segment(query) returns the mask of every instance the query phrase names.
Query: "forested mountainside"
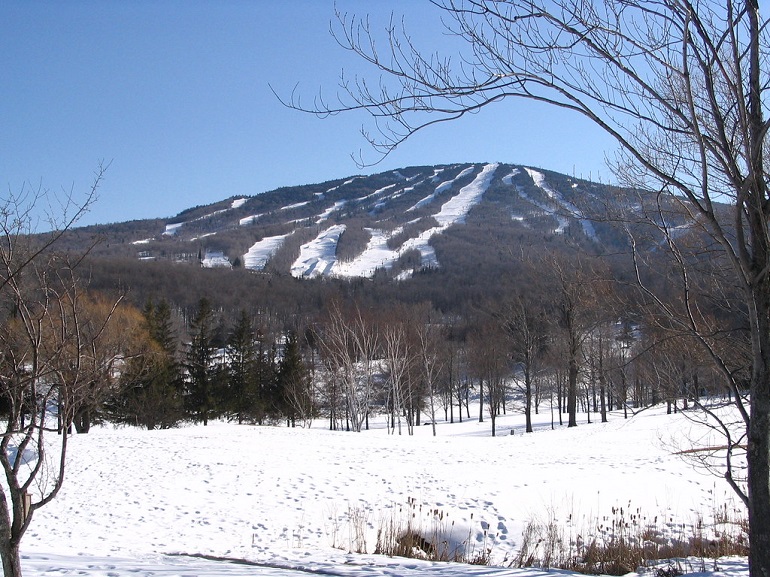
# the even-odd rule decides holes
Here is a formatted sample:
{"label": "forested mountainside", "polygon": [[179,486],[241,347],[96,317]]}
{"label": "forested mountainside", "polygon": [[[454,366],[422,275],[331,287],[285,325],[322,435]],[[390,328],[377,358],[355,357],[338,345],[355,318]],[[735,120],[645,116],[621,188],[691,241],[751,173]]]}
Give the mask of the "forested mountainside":
{"label": "forested mountainside", "polygon": [[513,245],[545,242],[562,237],[595,253],[628,245],[626,237],[607,221],[607,215],[639,200],[611,187],[543,170],[504,164],[464,164],[447,166],[413,167],[367,176],[357,176],[319,184],[284,188],[249,197],[235,196],[211,205],[189,208],[172,218],[128,222],[77,229],[67,236],[69,247],[84,246],[96,235],[103,238],[94,255],[174,262],[190,262],[207,267],[243,267],[250,270],[290,273],[299,278],[323,276],[371,278],[377,274],[402,278],[427,267],[452,266],[461,261],[495,259],[495,251],[510,250]]}
{"label": "forested mountainside", "polygon": [[[457,311],[472,302],[497,299],[532,281],[521,271],[521,263],[548,252],[601,256],[616,280],[632,278],[631,234],[639,251],[654,256],[662,239],[654,233],[660,224],[662,204],[668,227],[679,227],[681,207],[672,199],[645,198],[634,192],[541,169],[498,163],[479,163],[405,168],[367,176],[354,176],[323,183],[283,188],[253,196],[233,196],[211,205],[188,208],[172,218],[116,223],[73,229],[57,246],[78,252],[91,247],[88,270],[93,286],[103,290],[124,289],[139,306],[149,298],[166,298],[184,310],[195,306],[202,295],[224,309],[235,309],[247,299],[282,303],[278,309],[318,309],[331,293],[353,293],[380,303],[394,300],[412,302],[428,301],[443,311]],[[690,230],[681,226],[677,234],[683,236]]]}

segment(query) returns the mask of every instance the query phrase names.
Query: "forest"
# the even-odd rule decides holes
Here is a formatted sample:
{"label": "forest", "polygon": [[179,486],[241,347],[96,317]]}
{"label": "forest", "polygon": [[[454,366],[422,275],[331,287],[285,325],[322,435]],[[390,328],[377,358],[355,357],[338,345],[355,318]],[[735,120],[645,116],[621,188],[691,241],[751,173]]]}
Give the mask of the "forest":
{"label": "forest", "polygon": [[[191,265],[95,258],[84,262],[90,290],[109,295],[126,294],[122,306],[131,309],[141,328],[131,354],[93,407],[85,401],[74,425],[85,432],[91,423],[106,421],[154,429],[221,418],[250,423],[301,426],[323,419],[330,429],[356,431],[366,427],[371,414],[387,414],[393,432],[408,434],[415,426],[472,419],[489,422],[491,435],[495,435],[495,417],[510,410],[533,414],[550,410],[554,424],[575,426],[580,421],[605,420],[609,409],[622,409],[628,413],[665,401],[672,411],[696,402],[703,395],[728,395],[692,337],[675,327],[677,317],[660,315],[660,302],[651,302],[651,286],[672,297],[665,305],[673,312],[687,304],[673,287],[678,281],[676,264],[667,253],[648,253],[636,269],[631,255],[591,253],[565,237],[519,247],[490,260],[466,257],[462,227],[441,239],[436,249],[459,256],[444,259],[449,266],[424,270],[404,282],[375,276],[371,279],[297,279],[288,275],[239,269],[213,270]],[[703,321],[720,327],[715,338],[734,364],[734,371],[746,370],[746,339],[741,312],[733,305],[730,286],[719,286],[722,302],[707,297],[721,280],[718,263],[704,258],[688,279],[688,298],[698,300]],[[469,414],[470,399],[480,401],[479,413]]]}

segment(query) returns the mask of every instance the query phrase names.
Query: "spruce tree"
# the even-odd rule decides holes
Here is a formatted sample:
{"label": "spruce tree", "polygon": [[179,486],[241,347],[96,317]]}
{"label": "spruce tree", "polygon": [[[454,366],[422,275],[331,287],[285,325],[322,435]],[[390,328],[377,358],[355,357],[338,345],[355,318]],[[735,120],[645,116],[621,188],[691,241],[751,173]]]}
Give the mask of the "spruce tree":
{"label": "spruce tree", "polygon": [[227,412],[240,423],[256,413],[257,395],[256,385],[257,375],[257,357],[256,336],[251,321],[246,311],[242,310],[239,319],[230,334],[227,343],[227,391],[226,402]]}
{"label": "spruce tree", "polygon": [[287,336],[284,348],[284,353],[279,365],[277,382],[281,409],[290,426],[295,427],[297,419],[308,421],[312,419],[314,415],[313,399],[311,392],[311,385],[309,372],[303,360],[296,332],[291,331]]}
{"label": "spruce tree", "polygon": [[216,415],[216,401],[217,369],[214,363],[215,348],[213,343],[214,313],[210,303],[207,298],[200,298],[198,309],[190,325],[191,341],[188,347],[186,358],[187,380],[186,408],[189,417],[196,421],[201,422],[206,426],[209,420]]}
{"label": "spruce tree", "polygon": [[182,383],[180,367],[177,357],[178,342],[172,324],[172,313],[167,301],[163,300],[156,305],[149,299],[142,312],[147,330],[147,342],[143,353],[129,358],[121,374],[119,391],[108,401],[106,408],[109,419],[115,422],[144,427],[149,430],[174,427],[183,418],[182,401]]}

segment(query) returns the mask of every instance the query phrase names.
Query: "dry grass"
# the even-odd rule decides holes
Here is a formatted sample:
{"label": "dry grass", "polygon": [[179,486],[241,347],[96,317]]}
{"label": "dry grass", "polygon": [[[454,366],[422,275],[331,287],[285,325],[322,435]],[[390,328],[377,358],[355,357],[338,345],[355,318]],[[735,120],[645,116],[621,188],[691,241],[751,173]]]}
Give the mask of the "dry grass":
{"label": "dry grass", "polygon": [[552,516],[546,522],[531,520],[524,532],[518,555],[510,565],[518,567],[560,568],[587,574],[625,575],[640,568],[658,565],[663,561],[691,558],[714,559],[729,555],[748,555],[747,524],[739,509],[723,506],[714,511],[712,524],[706,525],[702,517],[689,524],[675,523],[673,519],[647,518],[640,509],[612,508],[612,514],[593,521],[579,531],[573,530],[568,522],[569,531]]}
{"label": "dry grass", "polygon": [[482,541],[478,542],[470,529],[463,529],[456,525],[443,510],[423,507],[413,499],[408,499],[407,505],[398,508],[382,519],[379,525],[375,553],[393,556],[424,559],[434,561],[455,562],[479,565],[489,565],[491,550],[486,539],[486,532]]}
{"label": "dry grass", "polygon": [[[657,577],[675,577],[681,573],[682,563],[691,564],[696,560],[705,569],[706,559],[748,554],[747,522],[741,509],[731,505],[722,505],[714,508],[708,523],[701,516],[689,523],[678,522],[670,517],[645,515],[639,508],[614,507],[608,515],[584,521],[578,528],[571,515],[561,519],[554,511],[549,511],[545,520],[533,519],[526,526],[515,558],[506,564],[515,567],[559,568],[586,574],[625,575],[644,567],[656,567]],[[393,508],[379,519],[374,553],[391,556],[482,565],[490,565],[492,547],[486,531],[471,530],[467,524],[457,524],[441,509],[424,507],[411,498],[406,505]],[[371,512],[350,507],[347,512],[348,539],[347,548],[350,552],[367,553],[367,528],[372,529]],[[334,537],[335,541],[341,536],[340,528],[335,525]]]}

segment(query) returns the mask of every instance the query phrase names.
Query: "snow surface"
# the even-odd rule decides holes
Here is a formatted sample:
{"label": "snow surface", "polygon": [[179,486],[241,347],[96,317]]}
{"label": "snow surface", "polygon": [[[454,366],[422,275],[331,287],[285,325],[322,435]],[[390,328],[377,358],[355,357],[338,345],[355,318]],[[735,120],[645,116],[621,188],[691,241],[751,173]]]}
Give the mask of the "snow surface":
{"label": "snow surface", "polygon": [[514,168],[510,173],[502,178],[502,182],[507,185],[510,186],[512,185],[512,180],[514,176],[518,175],[520,172],[519,168]]}
{"label": "snow surface", "polygon": [[201,261],[201,266],[205,268],[230,268],[232,265],[228,258],[220,251],[210,251],[206,253]]}
{"label": "snow surface", "polygon": [[332,213],[341,209],[348,202],[344,200],[333,203],[335,204],[324,211],[324,212],[319,215],[316,224],[320,224],[329,218]]}
{"label": "snow surface", "polygon": [[321,232],[316,238],[300,247],[300,255],[292,266],[291,274],[296,277],[315,277],[329,275],[336,261],[336,247],[340,236],[347,227],[343,225],[335,225]]}
{"label": "snow surface", "polygon": [[[532,519],[554,520],[573,536],[590,529],[591,522],[620,506],[671,521],[671,525],[694,523],[701,514],[708,524],[712,508],[731,498],[724,481],[697,471],[673,451],[674,440],[693,435],[693,423],[682,414],[666,415],[664,407],[649,408],[624,421],[622,412],[611,414],[609,424],[586,424],[582,414],[578,428],[552,428],[547,404],[535,418],[536,433],[522,434],[523,416],[518,412],[498,417],[498,437],[491,437],[488,419],[479,424],[477,406],[463,423],[438,421],[436,438],[431,436],[431,427],[417,427],[414,436],[389,435],[381,419],[372,417],[372,429],[358,434],[328,431],[326,421],[317,421],[311,430],[220,423],[162,431],[101,427],[71,438],[67,478],[57,499],[36,513],[21,546],[26,576],[82,575],[87,577],[257,575],[295,575],[294,571],[354,577],[481,576],[533,577],[570,574],[565,571],[467,566],[373,555],[377,529],[387,521],[415,516],[427,525],[437,522],[435,512],[443,513],[443,527],[460,527],[473,547],[490,547],[493,562],[503,563],[515,554],[525,525]],[[720,576],[747,577],[748,571],[745,558],[719,561]],[[363,527],[368,555],[353,554],[356,526]],[[196,558],[192,555],[243,559],[265,567]],[[350,523],[357,516],[363,523]]]}
{"label": "snow surface", "polygon": [[163,233],[165,235],[175,235],[180,227],[185,223],[177,223],[175,224],[167,224]]}
{"label": "snow surface", "polygon": [[266,237],[252,245],[244,256],[243,260],[245,268],[255,270],[262,270],[270,259],[280,247],[284,241],[291,233],[288,234]]}
{"label": "snow surface", "polygon": [[[378,268],[391,268],[404,252],[415,249],[420,252],[422,266],[430,267],[439,265],[433,248],[429,243],[433,236],[440,233],[455,223],[462,223],[471,209],[479,202],[489,186],[499,164],[486,164],[471,183],[461,188],[458,193],[444,203],[438,213],[432,215],[439,224],[404,242],[400,248],[394,250],[387,247],[387,240],[398,232],[387,233],[377,229],[368,229],[371,235],[370,241],[362,253],[351,262],[343,263],[336,260],[335,252],[338,239],[344,229],[344,225],[336,225],[319,233],[318,237],[301,248],[301,254],[292,267],[292,274],[296,277],[312,277],[322,275],[345,277],[372,277]],[[447,181],[436,187],[436,193],[447,190],[454,181],[472,172],[476,167],[466,169],[452,181]],[[394,186],[390,185],[358,200],[364,200],[381,193]],[[329,215],[323,214],[322,219]]]}
{"label": "snow surface", "polygon": [[459,193],[444,204],[438,214],[433,216],[442,228],[447,228],[452,224],[464,222],[465,218],[472,207],[479,202],[489,186],[496,170],[499,164],[486,164],[481,171],[471,183],[460,189]]}
{"label": "snow surface", "polygon": [[[544,191],[551,200],[571,214],[577,217],[581,214],[577,207],[573,204],[565,200],[559,192],[550,187],[547,183],[543,174],[533,169],[525,168],[528,173],[537,187]],[[593,224],[589,219],[580,219],[581,225],[586,236],[591,239],[598,240]],[[568,222],[567,220],[557,216],[560,223],[557,232],[561,233],[566,227]]]}
{"label": "snow surface", "polygon": [[[432,202],[435,198],[448,190],[453,186],[455,182],[470,174],[475,170],[475,166],[471,166],[462,171],[453,179],[441,183],[437,186],[432,194],[420,200],[413,206],[406,210],[408,212],[418,209]],[[440,172],[435,172],[432,178],[435,180]]]}
{"label": "snow surface", "polygon": [[235,209],[239,208],[244,205],[247,201],[249,199],[245,198],[237,198],[239,199],[234,199],[231,204],[231,209]]}
{"label": "snow surface", "polygon": [[281,211],[285,211],[290,210],[304,206],[305,206],[311,202],[309,201],[303,201],[301,202],[300,202],[284,206],[279,209]]}

